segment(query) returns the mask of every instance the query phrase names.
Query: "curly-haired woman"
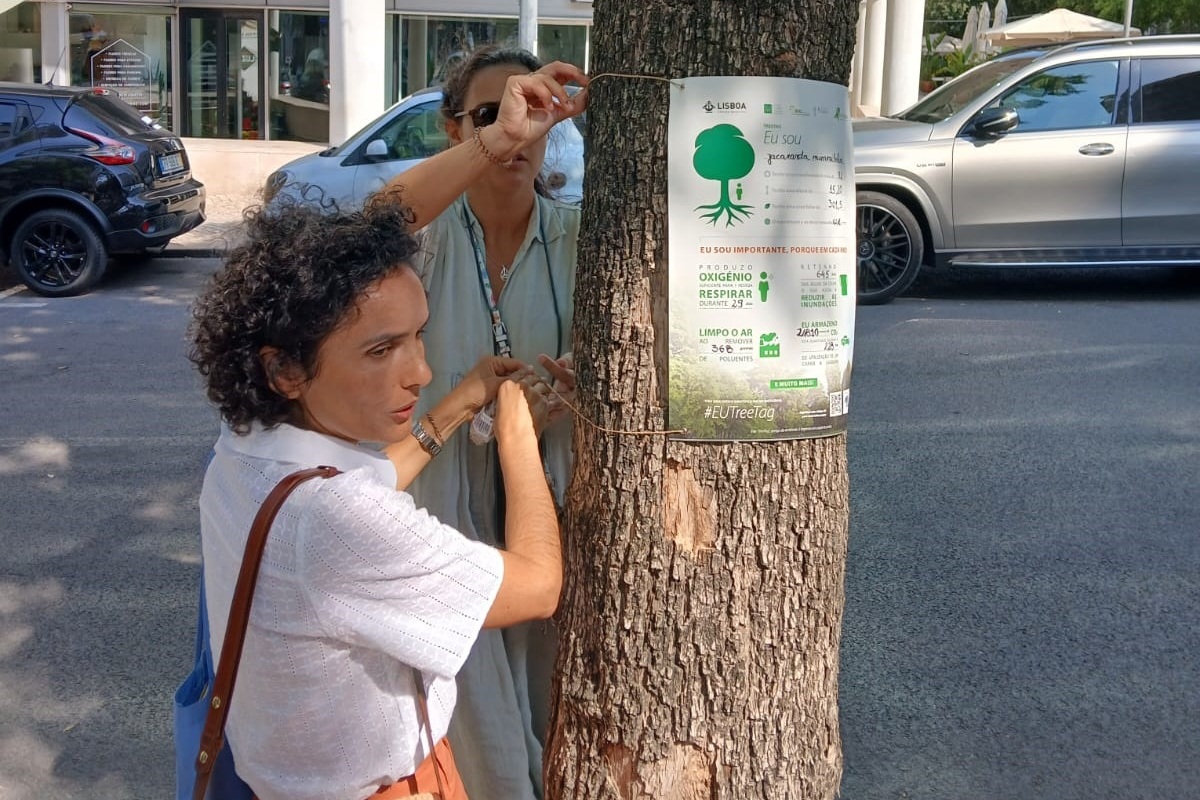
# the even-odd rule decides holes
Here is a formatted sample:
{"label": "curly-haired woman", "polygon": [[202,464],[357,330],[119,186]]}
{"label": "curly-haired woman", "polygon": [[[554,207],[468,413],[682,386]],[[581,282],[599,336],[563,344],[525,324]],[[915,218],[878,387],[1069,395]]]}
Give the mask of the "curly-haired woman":
{"label": "curly-haired woman", "polygon": [[[513,359],[487,357],[417,420],[416,401],[431,376],[422,339],[429,313],[422,284],[411,267],[418,249],[398,205],[375,203],[356,213],[330,215],[293,206],[247,217],[247,241],[234,250],[194,307],[191,355],[224,422],[200,499],[205,581],[214,650],[221,646],[243,548],[258,507],[281,478],[300,468],[331,464],[342,471],[337,477],[304,483],[287,501],[273,526],[263,559],[227,727],[239,774],[262,800],[359,800],[438,792],[437,778],[446,786],[446,800],[466,797],[444,735],[455,704],[455,677],[480,630],[548,617],[556,607],[562,579],[557,519],[540,460],[531,414]],[[504,551],[477,542],[428,515],[403,490],[455,428],[491,399],[497,399],[496,431],[508,501],[514,512]],[[420,736],[417,675],[428,698],[428,720],[438,744],[431,754]]]}
{"label": "curly-haired woman", "polygon": [[[431,384],[434,396],[449,390],[483,354],[511,355],[529,364],[539,363],[557,391],[534,405],[543,459],[559,499],[565,490],[571,463],[571,424],[558,397],[572,397],[575,381],[570,350],[580,209],[547,196],[538,181],[549,142],[545,134],[516,149],[511,144],[525,129],[526,119],[508,112],[506,101],[526,80],[588,81],[572,67],[558,62],[544,66],[529,51],[496,45],[476,49],[451,72],[443,87],[442,116],[453,152],[474,149],[483,162],[435,218],[432,205],[424,210],[424,258],[419,267],[432,311],[426,346],[439,369]],[[542,755],[546,734],[556,632],[548,622],[483,632],[459,675],[459,701],[449,732],[468,791],[475,800],[535,800],[542,796]],[[477,446],[462,434],[449,442],[446,452],[412,484],[412,495],[436,516],[475,540],[494,545],[502,542],[513,512],[498,481],[495,445]],[[408,171],[395,178],[397,185],[420,186],[421,172]]]}

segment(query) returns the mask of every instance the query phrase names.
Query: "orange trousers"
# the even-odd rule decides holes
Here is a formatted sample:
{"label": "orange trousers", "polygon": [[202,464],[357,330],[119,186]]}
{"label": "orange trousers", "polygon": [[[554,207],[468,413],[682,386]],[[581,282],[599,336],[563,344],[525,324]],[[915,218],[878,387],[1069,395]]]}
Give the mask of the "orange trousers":
{"label": "orange trousers", "polygon": [[[382,787],[368,800],[389,800],[425,796],[435,797],[441,800],[469,800],[462,782],[447,738],[442,738],[435,746],[433,753],[420,764],[415,773],[389,786]],[[443,797],[439,791],[438,778],[439,773],[446,793]]]}
{"label": "orange trousers", "polygon": [[[419,764],[415,773],[390,785],[382,787],[367,800],[397,800],[401,798],[438,798],[442,800],[469,800],[462,782],[447,738],[443,738],[435,746],[433,753]],[[439,793],[438,778],[439,773],[446,792],[444,796]]]}

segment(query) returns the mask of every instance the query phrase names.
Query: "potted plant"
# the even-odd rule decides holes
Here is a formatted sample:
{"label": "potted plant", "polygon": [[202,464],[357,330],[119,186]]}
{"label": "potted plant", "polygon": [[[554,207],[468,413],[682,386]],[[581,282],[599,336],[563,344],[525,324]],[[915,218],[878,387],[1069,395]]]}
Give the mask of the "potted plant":
{"label": "potted plant", "polygon": [[940,72],[936,77],[948,80],[956,77],[985,60],[975,50],[972,44],[968,44],[960,49],[956,49],[943,54],[943,60]]}
{"label": "potted plant", "polygon": [[945,33],[930,35],[924,38],[920,65],[919,82],[919,88],[922,93],[927,93],[935,89],[935,79],[941,75],[945,68],[945,54],[938,49],[943,43],[946,37]]}

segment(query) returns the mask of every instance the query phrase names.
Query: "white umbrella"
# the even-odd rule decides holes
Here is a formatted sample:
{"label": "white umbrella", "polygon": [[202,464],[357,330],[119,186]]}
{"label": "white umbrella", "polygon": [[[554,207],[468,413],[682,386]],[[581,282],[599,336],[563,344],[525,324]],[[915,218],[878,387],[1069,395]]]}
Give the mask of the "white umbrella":
{"label": "white umbrella", "polygon": [[995,29],[1003,26],[1007,23],[1008,11],[1006,0],[997,0],[993,15],[993,20],[991,28]]}
{"label": "white umbrella", "polygon": [[979,21],[979,9],[975,6],[971,6],[968,11],[964,31],[961,40],[964,48],[972,45],[978,33]]}
{"label": "white umbrella", "polygon": [[[1013,46],[1044,44],[1119,37],[1124,35],[1124,25],[1061,8],[1057,8],[1049,12],[1019,20],[991,30],[986,33],[987,38],[994,44]],[[1130,35],[1140,35],[1140,29],[1130,28]]]}
{"label": "white umbrella", "polygon": [[990,50],[990,44],[986,36],[990,26],[991,14],[987,0],[983,0],[979,7],[978,18],[978,25],[975,37],[971,42],[973,51],[977,56],[981,56]]}
{"label": "white umbrella", "polygon": [[945,53],[954,51],[962,47],[962,41],[955,37],[943,34],[929,34],[924,37],[923,53]]}

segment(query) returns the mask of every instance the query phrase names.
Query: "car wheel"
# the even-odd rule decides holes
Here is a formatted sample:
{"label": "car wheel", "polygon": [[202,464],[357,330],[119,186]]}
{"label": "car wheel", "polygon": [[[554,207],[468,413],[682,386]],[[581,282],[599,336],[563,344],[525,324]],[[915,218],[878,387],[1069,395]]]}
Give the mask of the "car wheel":
{"label": "car wheel", "polygon": [[876,192],[864,191],[857,193],[857,299],[860,304],[878,304],[888,302],[908,288],[915,279],[920,269],[924,254],[923,236],[917,219],[903,203],[888,195]]}
{"label": "car wheel", "polygon": [[10,251],[10,262],[23,282],[36,293],[53,297],[80,294],[91,288],[103,276],[107,262],[107,254],[104,242],[96,230],[78,213],[62,209],[49,209],[33,213],[16,229]]}

